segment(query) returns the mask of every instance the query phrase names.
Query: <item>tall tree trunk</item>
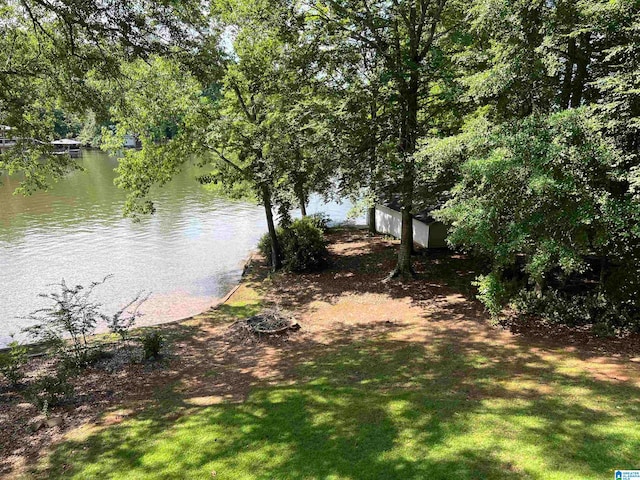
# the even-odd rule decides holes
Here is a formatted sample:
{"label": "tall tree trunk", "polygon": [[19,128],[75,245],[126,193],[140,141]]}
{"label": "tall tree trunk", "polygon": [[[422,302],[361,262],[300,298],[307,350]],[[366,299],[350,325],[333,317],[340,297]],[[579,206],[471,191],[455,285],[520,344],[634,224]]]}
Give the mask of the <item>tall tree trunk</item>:
{"label": "tall tree trunk", "polygon": [[307,216],[306,203],[307,201],[306,196],[304,192],[304,188],[300,187],[298,190],[298,194],[301,213],[302,217],[306,217]]}
{"label": "tall tree trunk", "polygon": [[271,254],[272,260],[271,264],[273,272],[281,269],[281,253],[273,217],[271,198],[271,192],[268,186],[264,185],[262,187],[263,206],[264,205],[268,228],[268,232],[271,240]]}
{"label": "tall tree trunk", "polygon": [[370,162],[371,190],[374,196],[373,204],[368,209],[367,216],[369,233],[377,234],[376,223],[376,201],[377,197],[376,180],[377,158],[377,151],[378,137],[377,133],[378,127],[377,121],[378,116],[377,114],[378,106],[377,102],[378,96],[378,90],[377,85],[374,81],[373,86],[372,100],[370,104],[371,126],[370,130],[371,134],[370,143]]}
{"label": "tall tree trunk", "polygon": [[413,197],[413,173],[414,168],[413,159],[405,162],[404,169],[402,194],[401,215],[402,222],[401,229],[401,241],[398,253],[398,260],[395,268],[391,275],[393,277],[401,277],[406,278],[414,275],[411,259],[413,251],[413,219],[412,215]]}
{"label": "tall tree trunk", "polygon": [[568,41],[566,64],[561,88],[560,103],[563,109],[569,108],[571,98],[573,74],[575,62],[576,50],[576,41],[574,37],[570,37]]}
{"label": "tall tree trunk", "polygon": [[590,62],[591,52],[591,34],[588,32],[580,35],[580,46],[576,61],[576,71],[573,82],[571,101],[571,107],[576,108],[580,106],[584,95],[588,77],[588,67]]}
{"label": "tall tree trunk", "polygon": [[[303,172],[300,172],[294,176],[295,186],[295,190],[298,197],[301,213],[302,217],[306,217],[307,213],[306,209],[307,197],[305,190]],[[296,158],[300,167],[302,164],[302,154],[299,147],[296,150]]]}
{"label": "tall tree trunk", "polygon": [[377,233],[376,228],[376,222],[375,215],[376,211],[375,204],[374,205],[368,208],[367,218],[368,222],[368,226],[369,232],[373,233]]}
{"label": "tall tree trunk", "polygon": [[398,261],[396,267],[392,273],[391,277],[411,277],[415,274],[412,267],[411,256],[413,249],[413,233],[412,216],[414,187],[415,165],[414,155],[416,146],[418,108],[419,72],[415,70],[410,73],[410,78],[404,93],[406,105],[405,116],[399,145],[402,158],[403,175],[401,189],[401,209],[402,219],[401,242],[398,254]]}
{"label": "tall tree trunk", "polygon": [[412,277],[414,273],[412,266],[411,258],[413,250],[413,234],[412,215],[410,209],[403,205],[401,212],[402,219],[401,242],[398,254],[398,262],[392,276],[397,277]]}

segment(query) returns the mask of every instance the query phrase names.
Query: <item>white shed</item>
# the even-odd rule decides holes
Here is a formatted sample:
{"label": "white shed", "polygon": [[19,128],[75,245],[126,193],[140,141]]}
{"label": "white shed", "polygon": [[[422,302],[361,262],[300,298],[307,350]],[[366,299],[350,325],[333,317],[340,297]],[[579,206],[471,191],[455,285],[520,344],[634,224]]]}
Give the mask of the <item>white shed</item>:
{"label": "white shed", "polygon": [[123,146],[126,148],[138,148],[140,145],[138,138],[135,135],[131,134],[125,134],[124,138],[124,142]]}
{"label": "white shed", "polygon": [[4,125],[0,125],[0,149],[9,148],[15,146],[16,142],[16,139],[12,137],[11,133],[12,129],[11,127]]}
{"label": "white shed", "polygon": [[[447,227],[442,223],[426,215],[416,215],[413,220],[413,227],[414,243],[425,248],[446,248]],[[402,221],[400,212],[387,206],[376,204],[375,209],[375,224],[377,232],[399,238],[401,237],[401,231]]]}

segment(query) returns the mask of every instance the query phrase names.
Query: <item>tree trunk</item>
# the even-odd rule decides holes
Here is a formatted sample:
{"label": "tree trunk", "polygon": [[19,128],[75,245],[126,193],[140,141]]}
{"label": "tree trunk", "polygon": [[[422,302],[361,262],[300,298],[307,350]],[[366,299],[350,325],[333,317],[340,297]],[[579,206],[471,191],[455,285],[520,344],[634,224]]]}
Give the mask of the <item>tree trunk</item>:
{"label": "tree trunk", "polygon": [[599,283],[599,287],[600,291],[603,291],[606,278],[607,271],[608,265],[608,261],[607,257],[603,256],[601,259],[600,264]]}
{"label": "tree trunk", "polygon": [[563,80],[562,83],[560,103],[563,109],[569,108],[572,90],[572,85],[574,70],[576,51],[576,42],[574,37],[570,37],[568,42],[567,55]]}
{"label": "tree trunk", "polygon": [[376,211],[375,204],[374,205],[368,208],[367,218],[368,222],[368,226],[369,232],[374,234],[377,233],[376,228],[376,224],[375,215]]}
{"label": "tree trunk", "polygon": [[412,266],[411,258],[413,249],[413,234],[412,217],[410,209],[404,206],[403,206],[401,211],[402,219],[401,242],[398,254],[398,262],[396,267],[390,276],[395,277],[408,278],[413,277],[414,273]]}
{"label": "tree trunk", "polygon": [[302,217],[306,217],[307,216],[306,205],[306,197],[304,193],[304,189],[300,188],[298,193],[300,206],[301,213]]}
{"label": "tree trunk", "polygon": [[401,242],[398,254],[398,262],[390,277],[411,277],[415,274],[412,267],[411,256],[413,249],[413,232],[412,217],[415,169],[415,162],[413,156],[415,152],[416,145],[418,106],[419,80],[419,73],[415,70],[411,72],[405,95],[406,107],[399,146],[403,162],[402,166],[401,207],[402,219]]}
{"label": "tree trunk", "polygon": [[[371,189],[374,195],[377,195],[376,187],[375,183],[377,163],[377,145],[378,141],[377,134],[377,107],[378,89],[374,81],[373,90],[372,101],[370,105],[371,125],[370,131],[372,135],[370,142],[370,161]],[[374,200],[373,204],[368,209],[367,219],[369,232],[373,234],[377,234],[376,223],[376,204]]]}
{"label": "tree trunk", "polygon": [[571,107],[576,108],[581,105],[588,78],[588,67],[590,62],[591,52],[591,34],[588,32],[581,35],[580,40],[580,46],[576,61],[576,71],[573,82],[571,100]]}
{"label": "tree trunk", "polygon": [[281,269],[281,254],[275,226],[273,218],[271,199],[271,193],[269,187],[263,185],[262,190],[263,203],[265,210],[268,228],[268,232],[271,240],[271,254],[272,260],[271,264],[273,272]]}

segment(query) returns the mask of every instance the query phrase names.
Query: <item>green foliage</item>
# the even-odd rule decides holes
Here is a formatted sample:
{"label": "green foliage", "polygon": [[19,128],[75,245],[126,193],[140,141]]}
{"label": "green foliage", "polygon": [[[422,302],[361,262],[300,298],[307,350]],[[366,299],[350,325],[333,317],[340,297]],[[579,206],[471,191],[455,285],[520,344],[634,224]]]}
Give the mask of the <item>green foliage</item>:
{"label": "green foliage", "polygon": [[61,359],[65,359],[79,368],[87,364],[90,352],[89,338],[94,332],[98,321],[104,318],[100,311],[101,304],[92,300],[92,293],[96,287],[104,283],[108,277],[100,281],[91,283],[87,288],[81,285],[69,286],[64,279],[58,285],[59,291],[40,294],[41,297],[50,301],[53,305],[38,310],[31,313],[28,318],[36,323],[32,326],[25,329],[34,341],[45,344]]}
{"label": "green foliage", "polygon": [[[154,212],[150,188],[167,183],[194,155],[211,170],[198,180],[228,195],[261,200],[270,223],[274,204],[283,221],[315,191],[330,192],[338,174],[340,192],[379,201],[392,191],[409,211],[446,204],[438,216],[452,225],[450,243],[486,256],[494,266],[494,274],[513,268],[541,293],[554,278],[591,275],[588,257],[603,259],[598,293],[631,313],[640,309],[640,156],[639,6],[637,0],[532,2],[527,0],[453,0],[378,2],[322,0],[311,5],[234,0],[203,5],[199,2],[133,3],[116,0],[108,16],[95,18],[103,10],[95,1],[50,3],[27,0],[5,4],[0,10],[3,35],[0,41],[0,123],[11,125],[20,142],[0,158],[0,170],[24,175],[18,192],[31,194],[77,166],[66,155],[52,155],[47,139],[78,133],[80,116],[87,116],[81,137],[92,143],[99,135],[104,148],[120,151],[124,134],[135,133],[142,141],[142,151],[126,151],[118,169],[118,185],[130,192],[125,210],[132,215]],[[404,230],[398,271],[409,272],[411,239]],[[492,310],[503,301],[486,278],[479,279]],[[288,228],[283,233],[283,244],[299,242]],[[297,258],[289,268],[300,268],[315,259]],[[280,256],[295,258],[293,251],[275,254],[274,269]]]}
{"label": "green foliage", "polygon": [[283,257],[283,265],[285,269],[295,272],[310,271],[319,269],[325,266],[328,262],[328,256],[327,243],[321,229],[316,226],[313,219],[306,219],[304,218],[293,221],[291,226],[283,231],[281,237]]}
{"label": "green foliage", "polygon": [[541,294],[523,290],[514,298],[514,306],[521,313],[538,317],[552,324],[559,324],[571,326],[591,326],[594,332],[599,336],[610,336],[622,332],[632,331],[637,332],[640,328],[640,317],[624,305],[611,300],[606,295],[596,292],[577,294],[570,294],[553,289],[549,289]]}
{"label": "green foliage", "polygon": [[[260,239],[258,243],[258,250],[265,258],[268,264],[273,264],[272,243],[271,237],[269,233],[265,233]],[[279,242],[282,235],[283,229],[279,227],[276,232]]]}
{"label": "green foliage", "polygon": [[101,138],[103,125],[98,124],[96,116],[93,112],[88,112],[85,116],[80,132],[78,134],[78,140],[82,142],[84,145],[88,145],[94,148],[99,148],[103,139]]}
{"label": "green foliage", "polygon": [[53,375],[46,375],[36,380],[29,386],[25,392],[25,399],[34,405],[40,410],[46,413],[50,407],[56,406],[71,398],[74,392],[74,387],[68,380],[68,372],[62,369]]}
{"label": "green foliage", "polygon": [[160,333],[156,331],[152,331],[144,334],[140,339],[140,341],[143,347],[143,359],[148,360],[158,359],[161,355],[161,351],[165,344],[165,339]]}
{"label": "green foliage", "polygon": [[501,279],[494,272],[487,275],[481,275],[472,283],[478,290],[477,298],[483,303],[491,315],[495,317],[501,313],[507,299],[507,289]]}
{"label": "green foliage", "polygon": [[323,232],[327,231],[331,222],[331,218],[323,212],[319,212],[308,215],[306,218],[310,225],[311,225],[319,229]]}
{"label": "green foliage", "polygon": [[[20,139],[19,145],[4,152],[0,157],[0,170],[23,176],[17,192],[26,194],[45,189],[55,180],[78,166],[66,155],[51,155],[50,141],[57,137],[76,136],[82,128],[78,118],[89,110],[103,115],[107,104],[118,101],[111,95],[102,95],[87,77],[98,77],[112,79],[123,78],[120,70],[121,60],[148,56],[152,52],[168,52],[169,48],[186,42],[203,17],[193,2],[182,2],[176,8],[168,3],[160,7],[155,7],[147,2],[143,5],[119,0],[112,3],[108,14],[104,14],[103,4],[95,1],[67,1],[52,3],[26,0],[19,2],[3,2],[0,6],[0,21],[2,33],[0,41],[0,124],[12,127],[12,135]],[[163,35],[152,34],[159,29],[165,30]]]}
{"label": "green foliage", "polygon": [[64,364],[74,368],[81,368],[91,363],[97,351],[91,343],[91,338],[99,321],[105,322],[112,332],[120,336],[124,341],[127,337],[129,330],[140,315],[138,309],[147,298],[140,294],[124,307],[110,317],[101,312],[102,304],[93,300],[94,289],[105,283],[111,276],[107,276],[103,280],[91,283],[87,286],[80,285],[70,286],[63,280],[58,285],[59,291],[40,294],[42,298],[49,300],[52,305],[32,312],[27,318],[36,324],[23,330],[36,342],[43,343]]}
{"label": "green foliage", "polygon": [[59,109],[53,110],[54,122],[54,134],[56,138],[74,138],[78,136],[82,128],[82,120],[76,115],[67,113]]}
{"label": "green foliage", "polygon": [[10,383],[11,385],[15,386],[19,384],[24,377],[23,367],[27,362],[27,347],[18,343],[17,341],[12,341],[9,345],[9,350],[5,352],[0,353],[0,371]]}
{"label": "green foliage", "polygon": [[[455,246],[487,255],[494,263],[494,275],[505,268],[516,269],[529,280],[530,287],[541,291],[553,278],[584,274],[591,268],[585,260],[588,255],[611,259],[614,264],[622,257],[628,258],[627,269],[638,271],[636,252],[640,241],[636,225],[638,205],[625,190],[625,171],[620,168],[620,154],[599,132],[597,124],[589,120],[587,111],[573,110],[545,116],[532,116],[520,121],[494,128],[488,136],[480,129],[480,135],[466,139],[467,160],[461,164],[459,181],[452,191],[452,197],[436,215],[451,226],[449,240]],[[637,299],[638,290],[629,289],[622,295],[623,283],[612,278],[600,290],[611,300],[617,292],[620,306]],[[497,309],[495,298],[501,295],[494,277],[480,278],[480,285],[487,290],[482,294],[490,311]]]}
{"label": "green foliage", "polygon": [[[317,225],[319,219],[306,217],[294,221],[286,228],[278,228],[277,234],[282,253],[282,260],[283,268],[289,271],[298,272],[317,270],[327,265],[329,258],[326,240],[321,229]],[[260,240],[258,247],[260,252],[271,262],[271,237],[266,233]]]}

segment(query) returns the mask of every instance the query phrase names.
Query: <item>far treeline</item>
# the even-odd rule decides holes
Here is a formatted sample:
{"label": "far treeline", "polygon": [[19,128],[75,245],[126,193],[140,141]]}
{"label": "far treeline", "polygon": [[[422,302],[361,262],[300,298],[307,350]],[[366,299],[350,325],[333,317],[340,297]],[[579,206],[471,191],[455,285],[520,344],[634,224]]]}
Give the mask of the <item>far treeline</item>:
{"label": "far treeline", "polygon": [[304,208],[311,193],[363,197],[369,206],[392,197],[401,203],[403,225],[395,276],[412,276],[412,213],[427,208],[449,227],[449,244],[484,261],[487,270],[476,281],[480,299],[496,316],[508,305],[553,321],[601,325],[603,333],[640,329],[640,0],[275,0],[151,1],[141,0],[1,0],[0,13],[0,124],[10,125],[19,145],[0,156],[0,170],[23,174],[22,194],[40,189],[75,166],[67,157],[50,155],[49,147],[29,139],[49,139],[60,126],[60,111],[99,131],[103,149],[119,150],[125,134],[136,134],[143,149],[126,152],[118,167],[118,184],[130,192],[125,213],[133,215],[154,212],[148,195],[153,185],[166,183],[193,157],[211,170],[198,180],[218,185],[230,194],[249,191],[265,206],[274,270],[281,265],[273,211],[285,218],[293,207]]}

